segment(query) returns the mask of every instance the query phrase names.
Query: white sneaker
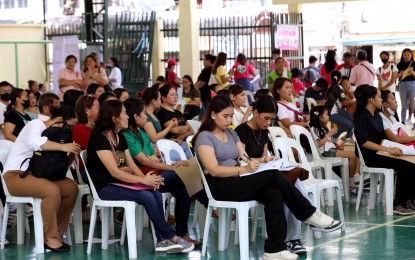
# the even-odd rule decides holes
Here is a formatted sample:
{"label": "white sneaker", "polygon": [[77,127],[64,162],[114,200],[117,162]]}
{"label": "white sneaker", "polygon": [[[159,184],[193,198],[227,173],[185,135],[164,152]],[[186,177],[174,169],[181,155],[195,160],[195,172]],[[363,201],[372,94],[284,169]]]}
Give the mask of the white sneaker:
{"label": "white sneaker", "polygon": [[298,259],[298,255],[296,254],[294,254],[287,250],[286,250],[275,253],[264,253],[263,257],[261,258],[264,260],[274,260],[279,259],[290,260],[294,260]]}
{"label": "white sneaker", "polygon": [[360,174],[356,174],[358,173],[354,174],[353,179],[354,184],[357,185],[360,183]]}
{"label": "white sneaker", "polygon": [[318,210],[317,210],[313,213],[314,214],[307,219],[308,220],[303,221],[303,223],[309,225],[320,228],[326,228],[330,226],[334,221],[334,219]]}
{"label": "white sneaker", "polygon": [[353,139],[351,138],[347,138],[344,144],[347,145],[351,145],[349,146],[355,145],[355,143]]}

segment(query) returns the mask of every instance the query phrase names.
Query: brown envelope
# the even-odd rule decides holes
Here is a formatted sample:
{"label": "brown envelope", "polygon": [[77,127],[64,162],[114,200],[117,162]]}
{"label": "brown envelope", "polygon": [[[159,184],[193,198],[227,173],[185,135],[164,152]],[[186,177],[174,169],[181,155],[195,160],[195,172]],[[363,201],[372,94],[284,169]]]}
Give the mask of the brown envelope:
{"label": "brown envelope", "polygon": [[191,196],[192,196],[198,192],[203,189],[201,173],[200,175],[200,169],[197,162],[196,157],[192,157],[192,158],[188,160],[189,164],[189,166],[181,166],[175,169],[175,171],[184,183],[190,197]]}

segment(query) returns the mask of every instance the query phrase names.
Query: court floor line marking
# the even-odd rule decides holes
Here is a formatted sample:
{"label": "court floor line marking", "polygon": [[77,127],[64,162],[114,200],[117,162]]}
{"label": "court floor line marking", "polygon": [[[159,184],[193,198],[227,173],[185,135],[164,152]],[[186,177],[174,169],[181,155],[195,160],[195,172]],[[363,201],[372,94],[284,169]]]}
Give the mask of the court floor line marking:
{"label": "court floor line marking", "polygon": [[330,244],[344,240],[350,238],[357,236],[382,227],[391,225],[392,224],[406,220],[414,217],[415,215],[410,215],[412,216],[408,216],[397,219],[380,224],[361,230],[335,239],[324,242],[320,244],[316,245],[312,247],[312,250],[316,249],[321,248]]}

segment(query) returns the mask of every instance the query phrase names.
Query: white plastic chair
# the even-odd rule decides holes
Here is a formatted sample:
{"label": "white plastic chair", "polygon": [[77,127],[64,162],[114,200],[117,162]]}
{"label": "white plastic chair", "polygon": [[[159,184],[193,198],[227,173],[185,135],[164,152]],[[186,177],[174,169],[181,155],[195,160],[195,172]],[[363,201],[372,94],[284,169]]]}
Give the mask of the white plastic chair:
{"label": "white plastic chair", "polygon": [[248,213],[251,208],[258,206],[258,202],[253,200],[241,202],[231,201],[223,201],[215,200],[212,195],[199,162],[198,162],[199,170],[204,184],[205,190],[209,199],[209,203],[206,215],[205,230],[203,239],[202,256],[206,255],[207,244],[211,220],[212,216],[211,216],[213,208],[217,208],[219,210],[218,245],[218,251],[224,251],[227,247],[227,243],[229,235],[229,225],[231,220],[232,214],[228,213],[229,209],[236,209],[238,222],[240,255],[238,259],[245,260],[249,259],[249,236],[248,232],[249,228],[248,223]]}
{"label": "white plastic chair", "polygon": [[[137,246],[136,239],[142,237],[143,217],[144,211],[142,206],[133,201],[126,201],[122,200],[118,201],[101,200],[97,193],[86,166],[87,158],[87,151],[81,151],[81,158],[84,164],[89,183],[92,193],[93,201],[91,209],[91,219],[88,239],[87,254],[90,255],[92,250],[93,236],[96,220],[98,208],[101,210],[102,234],[102,249],[108,249],[109,229],[110,218],[112,209],[114,207],[121,207],[125,209],[125,213],[124,215],[128,236],[129,258],[137,258]],[[120,244],[124,245],[124,236],[122,233]],[[136,221],[138,222],[136,226]]]}
{"label": "white plastic chair", "polygon": [[247,98],[246,99],[245,106],[247,109],[250,105],[249,101],[250,99],[252,103],[253,102],[255,101],[254,96],[252,92],[248,90],[247,90],[242,91],[246,94]]}
{"label": "white plastic chair", "polygon": [[312,107],[313,107],[318,105],[315,99],[311,98],[306,98],[308,109],[309,113],[311,111]]}
{"label": "white plastic chair", "polygon": [[[24,244],[24,234],[25,236],[24,227],[26,226],[27,220],[25,216],[25,208],[27,203],[31,203],[33,206],[33,214],[35,237],[35,250],[36,254],[40,254],[44,253],[44,244],[43,223],[41,211],[41,205],[42,199],[38,198],[28,197],[17,197],[10,195],[6,183],[4,182],[3,173],[1,173],[1,180],[6,198],[6,202],[4,206],[3,219],[2,223],[1,242],[1,249],[4,249],[6,233],[7,224],[10,204],[12,203],[16,204],[17,210],[17,244]],[[4,166],[8,154],[13,144],[12,142],[5,140],[0,140],[0,160]]]}
{"label": "white plastic chair", "polygon": [[[187,160],[187,158],[181,146],[175,142],[170,140],[165,139],[161,139],[157,141],[157,146],[162,153],[164,154],[165,162],[170,165],[172,164],[172,161],[170,156],[170,152],[174,150],[175,151],[179,154],[181,160]],[[199,231],[200,237],[203,237],[205,220],[204,218],[206,210],[202,204],[196,200],[195,202],[195,206],[193,220],[193,228],[194,226],[195,228],[197,219],[199,220]],[[187,139],[190,139],[194,136],[189,136],[186,140],[187,143]]]}
{"label": "white plastic chair", "polygon": [[[312,193],[315,206],[318,209],[320,209],[320,195],[321,191],[334,188],[336,191],[338,208],[340,220],[344,223],[344,215],[341,196],[341,192],[338,181],[332,180],[328,180],[316,179],[311,172],[311,167],[301,146],[300,143],[290,138],[281,137],[275,140],[276,145],[281,152],[282,153],[282,157],[285,161],[290,162],[289,156],[289,152],[293,149],[297,150],[301,165],[301,167],[309,171],[310,173],[308,179],[303,181],[303,183],[309,193]],[[343,224],[342,230],[345,231],[345,227]]]}
{"label": "white plastic chair", "polygon": [[200,127],[201,123],[200,121],[192,120],[187,120],[187,121],[192,128],[193,129],[193,133],[196,134]]}
{"label": "white plastic chair", "polygon": [[341,166],[341,171],[344,193],[346,203],[349,201],[349,177],[348,162],[348,158],[330,157],[321,157],[316,141],[316,137],[313,137],[309,131],[303,127],[298,125],[291,125],[290,130],[294,136],[295,140],[300,140],[300,136],[303,135],[305,136],[310,144],[313,159],[312,163],[319,164],[324,164],[324,170],[327,178],[332,180],[332,167],[337,166]]}
{"label": "white plastic chair", "polygon": [[368,209],[375,209],[375,203],[377,190],[377,186],[380,176],[379,200],[383,199],[383,190],[385,187],[386,193],[386,215],[393,215],[393,210],[394,188],[394,176],[395,174],[393,169],[382,168],[378,168],[370,167],[366,166],[364,159],[361,153],[360,148],[355,137],[353,135],[358,152],[360,160],[360,181],[359,185],[357,198],[355,211],[357,212],[359,209],[363,189],[364,181],[366,174],[369,174],[370,178],[370,187],[369,204]]}

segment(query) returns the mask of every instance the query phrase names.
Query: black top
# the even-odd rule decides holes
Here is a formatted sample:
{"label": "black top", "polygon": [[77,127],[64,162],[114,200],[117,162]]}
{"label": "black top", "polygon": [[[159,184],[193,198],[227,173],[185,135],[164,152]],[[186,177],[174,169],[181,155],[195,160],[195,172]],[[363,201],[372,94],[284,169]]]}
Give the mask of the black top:
{"label": "black top", "polygon": [[[121,183],[123,182],[111,176],[109,172],[97,155],[97,151],[103,150],[107,150],[111,151],[111,145],[107,137],[104,134],[100,133],[91,137],[88,144],[87,155],[87,165],[86,165],[92,181],[97,191],[98,192],[111,183]],[[125,152],[128,148],[128,144],[123,134],[118,134],[119,143],[114,149],[117,156],[118,157],[117,164],[118,167],[125,166],[126,163],[125,158]]]}
{"label": "black top", "polygon": [[[184,116],[180,111],[176,110],[173,111],[173,112],[162,107],[161,107],[160,111],[157,114],[157,116],[163,129],[165,128],[164,125],[167,122],[175,118],[177,119],[178,123],[179,126],[183,126],[186,125],[186,121],[187,122]],[[166,138],[172,138],[174,137],[173,134],[169,133],[166,136]]]}
{"label": "black top", "polygon": [[[331,113],[331,111],[335,105],[334,101],[335,103],[338,99],[341,103],[342,102],[345,100],[346,100],[346,96],[344,92],[342,87],[339,85],[332,86],[329,94],[327,97],[326,106],[328,109],[330,115]],[[340,108],[343,108],[343,105],[340,105]],[[339,110],[338,108],[337,110]]]}
{"label": "black top", "polygon": [[359,147],[365,160],[369,160],[376,155],[376,151],[365,148],[361,146],[368,141],[381,145],[382,140],[387,139],[387,137],[383,125],[382,118],[377,111],[373,116],[366,108],[362,112],[355,115],[354,124],[354,131],[356,139],[359,145]]}
{"label": "black top", "polygon": [[249,125],[245,122],[245,123],[241,124],[237,127],[236,127],[235,131],[238,135],[242,143],[244,143],[246,147],[245,149],[247,153],[248,156],[252,158],[261,158],[263,154],[265,145],[268,141],[268,130],[263,129],[259,130],[254,130],[248,126]]}
{"label": "black top", "polygon": [[[398,63],[397,66],[399,72],[404,71],[407,69],[410,63],[411,62],[406,62],[402,61]],[[415,79],[415,77],[411,75],[409,76],[408,76],[401,80],[402,81],[414,81]],[[415,71],[415,62],[412,62],[412,65],[411,65]]]}
{"label": "black top", "polygon": [[317,101],[317,100],[321,100],[325,99],[326,93],[326,91],[319,91],[321,92],[316,91],[313,87],[308,87],[305,92],[304,99],[304,107],[303,112],[307,114],[309,113],[307,104],[305,106],[306,98],[312,98]]}
{"label": "black top", "polygon": [[15,110],[11,110],[7,112],[6,111],[4,122],[8,122],[14,124],[15,126],[15,128],[13,132],[13,135],[17,137],[25,125],[31,120],[30,116],[25,113],[23,114]]}
{"label": "black top", "polygon": [[201,94],[201,101],[206,101],[210,100],[210,93],[208,84],[210,79],[212,66],[209,67],[205,68],[201,71],[201,72],[197,80],[200,81],[205,82],[205,85],[201,88],[199,90]]}

